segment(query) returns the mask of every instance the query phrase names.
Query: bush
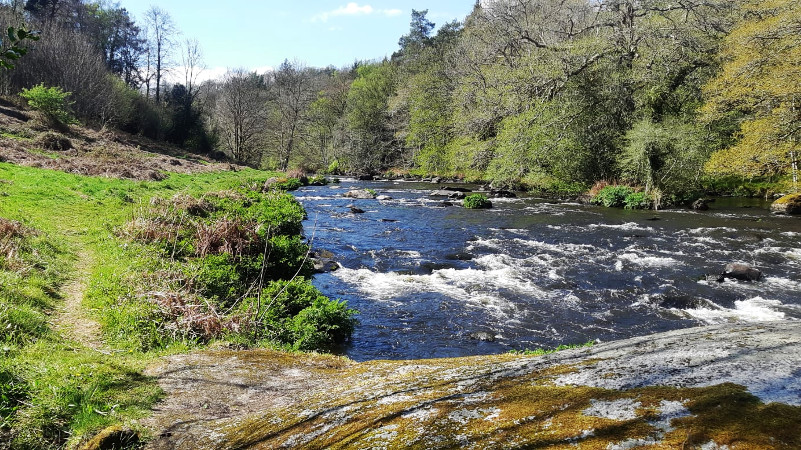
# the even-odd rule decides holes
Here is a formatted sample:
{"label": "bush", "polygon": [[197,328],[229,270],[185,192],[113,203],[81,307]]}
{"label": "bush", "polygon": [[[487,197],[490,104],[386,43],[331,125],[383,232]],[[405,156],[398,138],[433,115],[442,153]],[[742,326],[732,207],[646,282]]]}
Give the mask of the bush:
{"label": "bush", "polygon": [[324,186],[329,184],[329,183],[328,179],[324,176],[320,175],[312,177],[308,180],[308,184],[312,186]]}
{"label": "bush", "polygon": [[298,350],[330,350],[350,339],[355,323],[354,315],[358,312],[347,307],[346,303],[328,299],[306,280],[302,277],[289,281],[272,281],[262,292],[263,302],[267,302],[267,309],[264,314],[265,331],[272,340]]}
{"label": "bush", "polygon": [[487,197],[482,194],[472,194],[465,197],[464,202],[464,207],[468,209],[487,209],[492,207],[492,202],[487,199]]}
{"label": "bush", "polygon": [[50,119],[58,123],[68,123],[72,120],[72,116],[69,110],[69,104],[66,99],[72,94],[69,92],[65,92],[59,87],[45,87],[43,83],[28,89],[23,89],[20,96],[28,101],[29,106],[42,113]]}
{"label": "bush", "polygon": [[62,151],[71,149],[73,146],[71,140],[62,134],[51,132],[46,132],[39,136],[35,141],[42,149],[54,151]]}
{"label": "bush", "polygon": [[625,206],[627,197],[635,192],[631,187],[620,185],[610,185],[601,189],[598,193],[592,200],[592,204],[599,204],[608,207],[621,207]]}
{"label": "bush", "polygon": [[653,203],[650,196],[643,192],[634,192],[625,197],[624,204],[625,209],[650,209]]}

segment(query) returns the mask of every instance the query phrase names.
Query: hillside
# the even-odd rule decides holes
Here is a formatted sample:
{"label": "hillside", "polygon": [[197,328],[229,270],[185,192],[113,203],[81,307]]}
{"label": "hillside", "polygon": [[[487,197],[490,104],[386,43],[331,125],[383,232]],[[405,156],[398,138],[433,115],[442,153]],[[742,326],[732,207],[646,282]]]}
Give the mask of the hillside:
{"label": "hillside", "polygon": [[21,108],[13,102],[0,99],[0,161],[24,166],[57,170],[75,174],[137,180],[162,180],[165,172],[187,174],[212,172],[224,170],[235,170],[239,166],[213,160],[205,156],[188,153],[172,145],[108,128],[98,130],[77,125],[69,125],[60,130],[52,129],[39,113]]}

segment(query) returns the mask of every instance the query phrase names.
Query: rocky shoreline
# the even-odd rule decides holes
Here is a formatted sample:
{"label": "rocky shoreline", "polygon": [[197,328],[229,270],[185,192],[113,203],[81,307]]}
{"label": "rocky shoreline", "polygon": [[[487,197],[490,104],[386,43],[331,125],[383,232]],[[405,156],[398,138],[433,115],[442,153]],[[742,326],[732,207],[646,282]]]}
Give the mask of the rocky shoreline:
{"label": "rocky shoreline", "polygon": [[158,379],[167,396],[152,417],[141,423],[155,432],[147,448],[265,448],[288,447],[319,448],[491,448],[528,447],[631,448],[643,445],[658,448],[800,448],[801,440],[801,322],[787,321],[756,324],[698,327],[608,343],[541,356],[501,355],[414,361],[374,361],[358,363],[339,357],[315,355],[292,355],[265,350],[238,351],[216,350],[167,357],[148,372]]}

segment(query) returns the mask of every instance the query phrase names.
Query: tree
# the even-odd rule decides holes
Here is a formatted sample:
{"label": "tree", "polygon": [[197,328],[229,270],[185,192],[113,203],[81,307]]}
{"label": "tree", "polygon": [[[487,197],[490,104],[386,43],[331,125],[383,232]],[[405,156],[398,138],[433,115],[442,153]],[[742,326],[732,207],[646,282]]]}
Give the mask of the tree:
{"label": "tree", "polygon": [[260,135],[264,129],[265,115],[265,87],[263,77],[255,73],[247,73],[242,68],[227,72],[216,101],[215,114],[216,127],[221,136],[224,147],[233,158],[239,161],[254,163],[258,162],[258,155],[256,151]]}
{"label": "tree", "polygon": [[39,32],[27,30],[24,25],[18,28],[12,27],[7,28],[5,38],[0,38],[0,69],[13,69],[15,64],[12,62],[17,60],[26,54],[28,50],[24,45],[25,41],[39,41]]}
{"label": "tree", "polygon": [[148,36],[148,76],[146,82],[148,97],[150,92],[151,64],[154,65],[152,75],[155,79],[155,100],[158,104],[161,99],[161,86],[164,75],[170,64],[170,57],[176,32],[175,26],[169,13],[158,7],[152,6],[145,14],[146,31]]}
{"label": "tree", "polygon": [[288,167],[300,133],[306,121],[306,112],[314,97],[314,92],[311,75],[308,69],[299,62],[290,62],[286,59],[273,74],[272,93],[272,99],[277,114],[274,132],[279,149],[279,170],[285,171]]}
{"label": "tree", "polygon": [[792,174],[794,189],[798,189],[798,162],[801,149],[801,83],[797,80],[801,69],[801,4],[794,0],[749,1],[745,2],[743,18],[725,40],[722,52],[724,62],[721,73],[704,88],[709,102],[703,108],[709,120],[722,120],[734,114],[743,118],[739,132],[740,139],[732,146],[715,153],[705,168],[714,175],[737,175],[745,177],[759,177]]}
{"label": "tree", "polygon": [[139,64],[146,51],[146,42],[139,27],[135,23],[125,8],[105,8],[99,3],[90,3],[85,6],[89,18],[88,22],[84,27],[102,54],[105,62],[111,72],[121,77],[128,86],[138,88],[140,79],[139,72]]}
{"label": "tree", "polygon": [[346,114],[350,136],[350,147],[349,164],[355,169],[368,172],[378,170],[391,165],[394,159],[391,150],[395,147],[393,130],[389,128],[389,113],[388,102],[395,90],[395,67],[388,61],[364,65],[357,68],[358,77],[352,84],[348,94]]}

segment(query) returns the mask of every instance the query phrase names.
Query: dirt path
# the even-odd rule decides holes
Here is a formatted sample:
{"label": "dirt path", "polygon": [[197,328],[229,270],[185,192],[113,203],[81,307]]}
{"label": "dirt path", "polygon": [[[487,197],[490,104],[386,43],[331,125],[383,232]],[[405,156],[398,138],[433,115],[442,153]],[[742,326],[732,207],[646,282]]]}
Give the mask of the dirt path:
{"label": "dirt path", "polygon": [[94,257],[84,249],[79,249],[75,266],[68,282],[63,286],[61,291],[64,301],[56,310],[53,321],[53,328],[66,338],[77,342],[87,347],[105,353],[109,352],[101,337],[100,324],[91,318],[82,305],[83,298],[87,288],[91,269],[94,264]]}

